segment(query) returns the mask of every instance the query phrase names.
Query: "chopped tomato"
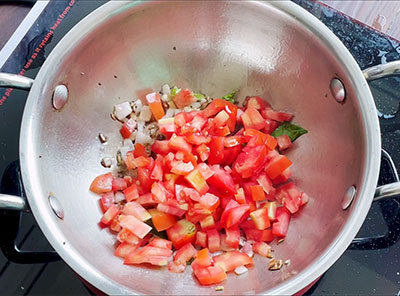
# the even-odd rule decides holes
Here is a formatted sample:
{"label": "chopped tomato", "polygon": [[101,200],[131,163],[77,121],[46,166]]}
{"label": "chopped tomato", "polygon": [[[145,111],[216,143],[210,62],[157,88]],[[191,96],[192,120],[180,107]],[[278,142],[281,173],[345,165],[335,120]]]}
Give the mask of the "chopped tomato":
{"label": "chopped tomato", "polygon": [[201,194],[205,194],[209,189],[209,188],[205,180],[199,171],[200,170],[194,169],[189,174],[185,176],[185,179]]}
{"label": "chopped tomato", "polygon": [[210,193],[206,193],[200,197],[199,203],[211,211],[213,211],[219,206],[220,202],[219,197],[215,195]]}
{"label": "chopped tomato", "polygon": [[114,194],[112,191],[106,193],[101,195],[100,203],[103,213],[107,211],[110,206],[114,204],[115,199]]}
{"label": "chopped tomato", "polygon": [[272,136],[268,134],[267,135],[266,140],[265,142],[267,147],[270,151],[275,149],[278,144],[276,139]]}
{"label": "chopped tomato", "polygon": [[262,256],[266,257],[270,257],[271,253],[271,246],[264,242],[256,242],[253,246],[253,248],[254,252],[261,255]]}
{"label": "chopped tomato", "polygon": [[191,242],[187,243],[179,249],[176,253],[173,258],[174,261],[181,263],[185,263],[185,264],[196,255],[197,251],[193,246]]}
{"label": "chopped tomato", "polygon": [[157,203],[153,197],[154,196],[150,193],[146,193],[148,194],[141,195],[136,201],[136,202],[145,207],[150,207],[156,205]]}
{"label": "chopped tomato", "polygon": [[129,187],[124,190],[123,189],[124,196],[125,194],[125,199],[129,202],[135,200],[139,198],[139,194],[137,186],[134,182],[133,184],[129,186]]}
{"label": "chopped tomato", "polygon": [[209,158],[210,152],[210,148],[204,144],[202,144],[196,147],[196,151],[199,156],[201,160],[201,161],[205,161]]}
{"label": "chopped tomato", "polygon": [[106,225],[110,225],[112,221],[120,212],[120,211],[116,204],[112,204],[107,210],[104,214],[100,221],[102,224]]}
{"label": "chopped tomato", "polygon": [[196,245],[200,247],[206,248],[207,246],[207,236],[206,232],[198,231],[197,232],[195,244]]}
{"label": "chopped tomato", "polygon": [[268,209],[266,208],[260,208],[250,213],[250,216],[253,221],[257,230],[263,230],[270,227],[270,222],[268,214]]}
{"label": "chopped tomato", "polygon": [[245,143],[245,138],[242,136],[231,136],[229,137],[225,137],[224,140],[224,146],[228,148],[240,145]]}
{"label": "chopped tomato", "polygon": [[268,162],[265,168],[265,171],[270,179],[274,179],[277,177],[291,165],[292,163],[286,156],[282,155],[277,155]]}
{"label": "chopped tomato", "polygon": [[227,278],[226,274],[222,268],[218,266],[207,266],[209,267],[194,269],[194,273],[196,277],[202,285],[207,285],[216,284],[221,282]]}
{"label": "chopped tomato", "polygon": [[240,145],[238,146],[236,146],[224,149],[224,157],[222,161],[221,162],[222,165],[228,166],[232,164],[237,158],[239,154],[240,154],[242,150],[242,146]]}
{"label": "chopped tomato", "polygon": [[155,180],[162,181],[163,175],[163,157],[160,155],[158,155],[155,161],[153,169],[150,176],[151,178],[151,179]]}
{"label": "chopped tomato", "polygon": [[90,186],[90,190],[95,193],[99,194],[108,192],[112,191],[112,185],[113,177],[111,173],[107,173],[107,174],[100,175],[96,177],[93,181]]}
{"label": "chopped tomato", "polygon": [[279,237],[285,237],[287,233],[289,225],[290,219],[290,212],[284,207],[280,207],[276,209],[276,220],[277,221],[272,224],[272,234]]}
{"label": "chopped tomato", "polygon": [[119,257],[124,258],[130,253],[138,249],[139,245],[134,245],[127,243],[120,243],[116,249],[114,254]]}
{"label": "chopped tomato", "polygon": [[236,190],[233,179],[232,178],[230,174],[219,167],[219,166],[215,165],[210,167],[214,173],[207,181],[209,184],[222,193],[236,194]]}
{"label": "chopped tomato", "polygon": [[172,248],[172,243],[169,241],[165,239],[160,239],[162,238],[154,237],[148,244],[148,246],[153,246],[161,248],[165,248],[171,250]]}
{"label": "chopped tomato", "polygon": [[291,121],[293,117],[293,115],[285,112],[278,112],[274,111],[271,109],[267,109],[265,110],[266,118],[274,120],[280,122]]}
{"label": "chopped tomato", "polygon": [[172,166],[171,172],[178,175],[182,175],[184,176],[189,174],[194,168],[193,164],[190,162],[177,161],[173,163]]}
{"label": "chopped tomato", "polygon": [[162,212],[156,209],[150,209],[148,210],[151,216],[152,220],[152,222],[154,226],[158,232],[165,230],[166,230],[171,227],[177,222],[177,218],[173,215],[168,214],[164,212]]}
{"label": "chopped tomato", "polygon": [[165,187],[162,182],[156,182],[152,184],[151,188],[151,192],[153,196],[154,200],[155,200],[160,203],[162,203],[166,202],[167,198],[172,198],[173,196]]}
{"label": "chopped tomato", "polygon": [[142,238],[150,232],[152,228],[150,226],[131,215],[121,215],[119,219],[120,225],[125,228],[127,229],[140,238]]}
{"label": "chopped tomato", "polygon": [[223,160],[224,156],[224,137],[212,137],[211,141],[208,146],[210,149],[210,153],[208,159],[208,163],[211,164],[218,164]]}
{"label": "chopped tomato", "polygon": [[243,188],[239,188],[238,190],[237,188],[237,194],[236,192],[235,197],[236,201],[240,204],[242,204],[246,203],[245,193],[244,192]]}
{"label": "chopped tomato", "polygon": [[131,135],[134,130],[135,130],[136,126],[136,122],[135,120],[131,118],[132,119],[127,120],[123,125],[120,130],[120,133],[124,139],[130,138]]}
{"label": "chopped tomato", "polygon": [[195,115],[191,121],[188,124],[197,131],[201,131],[207,122],[207,118],[205,118],[201,113],[196,115]]}
{"label": "chopped tomato", "polygon": [[177,129],[174,120],[173,116],[172,118],[159,119],[158,122],[158,124],[160,132],[161,133],[168,137],[177,132]]}
{"label": "chopped tomato", "polygon": [[251,207],[247,204],[243,204],[233,208],[228,212],[225,225],[225,228],[229,228],[237,226],[239,224],[247,218],[249,214],[250,208]]}
{"label": "chopped tomato", "polygon": [[188,143],[196,145],[206,144],[210,142],[212,138],[201,135],[197,135],[192,133],[188,135],[185,135],[185,138]]}
{"label": "chopped tomato", "polygon": [[194,243],[194,242],[196,238],[196,231],[197,233],[196,227],[194,224],[185,219],[183,219],[178,221],[175,225],[170,228],[167,229],[167,234],[170,241],[172,241],[173,245],[176,249],[178,249],[188,242]]}
{"label": "chopped tomato", "polygon": [[209,179],[214,173],[214,171],[205,163],[199,163],[196,167],[196,168],[200,173],[205,180]]}
{"label": "chopped tomato", "polygon": [[249,142],[248,145],[252,146],[252,147],[265,144],[267,140],[268,136],[268,135],[258,130],[250,128],[247,128],[243,133],[245,137],[245,138],[249,139],[246,141]]}
{"label": "chopped tomato", "polygon": [[203,231],[209,230],[210,229],[215,228],[215,223],[214,219],[212,215],[207,215],[207,216],[200,220],[200,226]]}
{"label": "chopped tomato", "polygon": [[284,134],[276,138],[279,150],[280,151],[282,151],[288,149],[291,145],[292,143],[288,135]]}
{"label": "chopped tomato", "polygon": [[155,92],[151,93],[146,95],[146,99],[149,105],[151,111],[155,120],[158,120],[162,118],[165,114],[159,94]]}
{"label": "chopped tomato", "polygon": [[230,228],[225,230],[226,234],[226,244],[231,247],[235,249],[237,249],[239,245],[240,237],[240,230],[237,228]]}
{"label": "chopped tomato", "polygon": [[268,212],[268,217],[270,221],[275,221],[276,217],[277,202],[275,201],[271,201],[273,202],[267,202],[263,207],[267,208]]}
{"label": "chopped tomato", "polygon": [[162,141],[156,140],[151,147],[151,149],[154,153],[164,155],[168,154],[171,150],[168,144],[169,142],[169,140],[164,140]]}
{"label": "chopped tomato", "polygon": [[151,216],[148,211],[144,208],[138,203],[134,201],[132,201],[127,203],[126,203],[122,211],[123,214],[126,215],[131,215],[135,216],[138,219],[142,221],[150,220]]}
{"label": "chopped tomato", "polygon": [[174,96],[173,101],[178,108],[181,109],[187,106],[196,101],[196,99],[188,89],[183,89],[180,91]]}
{"label": "chopped tomato", "polygon": [[261,201],[266,199],[265,194],[265,193],[262,186],[258,185],[252,185],[254,186],[250,186],[251,193],[253,201]]}
{"label": "chopped tomato", "polygon": [[192,266],[193,270],[205,267],[212,265],[213,261],[209,253],[209,250],[206,248],[204,248],[196,252],[195,260],[192,262]]}
{"label": "chopped tomato", "polygon": [[266,155],[266,145],[261,145],[247,150],[243,150],[239,155],[233,165],[233,170],[240,174],[243,178],[247,178],[253,175],[263,163],[265,159]]}
{"label": "chopped tomato", "polygon": [[293,214],[299,210],[299,208],[302,204],[302,192],[291,182],[281,186],[277,189],[275,197],[277,201],[284,205],[290,212],[292,214]]}
{"label": "chopped tomato", "polygon": [[246,108],[251,107],[256,109],[259,110],[266,109],[264,108],[269,107],[269,104],[267,103],[258,96],[247,96],[245,100],[245,106]]}
{"label": "chopped tomato", "polygon": [[113,178],[112,183],[112,191],[121,191],[127,188],[127,183],[125,179],[123,178]]}
{"label": "chopped tomato", "polygon": [[220,255],[212,257],[215,262],[215,265],[217,265],[221,267],[225,272],[231,271],[240,266],[244,266],[249,264],[253,264],[253,260],[246,254],[235,250],[234,251],[226,252]]}
{"label": "chopped tomato", "polygon": [[130,253],[125,257],[124,264],[136,264],[149,263],[153,265],[160,266],[166,266],[168,263],[168,257],[166,256],[155,256],[157,255],[151,256],[147,256],[137,253],[137,252],[141,250],[137,250],[135,251]]}
{"label": "chopped tomato", "polygon": [[225,110],[221,110],[214,118],[214,123],[216,127],[221,127],[225,125],[229,119],[229,115],[228,114]]}
{"label": "chopped tomato", "polygon": [[168,143],[168,147],[173,150],[178,151],[192,152],[192,145],[187,142],[186,141],[184,137],[173,134],[171,138]]}
{"label": "chopped tomato", "polygon": [[264,128],[265,126],[265,121],[261,114],[255,108],[251,107],[250,107],[246,109],[246,111],[242,114],[241,118],[245,129],[254,129],[259,130]]}
{"label": "chopped tomato", "polygon": [[150,165],[151,161],[152,160],[148,157],[140,156],[136,158],[135,158],[132,163],[134,167],[135,168],[146,167]]}
{"label": "chopped tomato", "polygon": [[134,147],[134,149],[133,153],[135,158],[141,156],[148,157],[145,147],[141,144],[140,143],[136,143]]}
{"label": "chopped tomato", "polygon": [[221,250],[221,245],[220,236],[219,232],[216,229],[212,229],[207,231],[208,244],[208,248],[211,253],[216,252]]}
{"label": "chopped tomato", "polygon": [[177,216],[181,216],[185,214],[185,210],[184,210],[180,208],[176,207],[166,204],[159,203],[157,206],[157,210],[168,214]]}

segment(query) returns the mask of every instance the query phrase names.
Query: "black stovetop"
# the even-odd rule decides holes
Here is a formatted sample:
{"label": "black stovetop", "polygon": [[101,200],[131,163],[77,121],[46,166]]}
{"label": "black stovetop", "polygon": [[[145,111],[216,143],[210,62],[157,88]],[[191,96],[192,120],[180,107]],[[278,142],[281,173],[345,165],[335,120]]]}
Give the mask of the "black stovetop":
{"label": "black stovetop", "polygon": [[[353,245],[343,255],[306,294],[310,295],[354,294],[377,295],[400,295],[400,242],[398,238],[400,231],[400,198],[373,204],[369,214],[358,236],[363,237],[379,237],[363,244]],[[303,0],[293,0],[312,13],[330,28],[341,40],[350,51],[362,69],[374,65],[400,59],[400,43],[353,20],[330,8],[315,2]],[[75,274],[62,262],[23,265],[10,262],[0,253],[0,294],[89,294]],[[396,164],[400,164],[400,122],[397,115],[399,109],[400,93],[396,91],[400,85],[400,77],[390,77],[370,83],[379,114],[382,133],[382,146],[392,157]],[[18,158],[18,150],[19,128],[24,105],[27,96],[26,92],[15,90],[0,107],[0,173],[3,173],[7,165]],[[105,1],[82,1],[78,0],[48,42],[40,59],[24,75],[34,78],[41,64],[50,51],[73,25]],[[41,250],[50,248],[31,215],[23,215],[18,241],[21,248]],[[55,20],[48,16],[41,21],[26,46],[26,57],[29,57],[48,29]],[[384,158],[380,178],[381,185],[392,181],[396,178]],[[57,1],[58,5],[53,5],[55,17],[70,1]],[[13,65],[6,65],[3,70],[11,69]],[[3,95],[5,90],[0,90],[0,99]],[[21,67],[27,61],[23,57]]]}

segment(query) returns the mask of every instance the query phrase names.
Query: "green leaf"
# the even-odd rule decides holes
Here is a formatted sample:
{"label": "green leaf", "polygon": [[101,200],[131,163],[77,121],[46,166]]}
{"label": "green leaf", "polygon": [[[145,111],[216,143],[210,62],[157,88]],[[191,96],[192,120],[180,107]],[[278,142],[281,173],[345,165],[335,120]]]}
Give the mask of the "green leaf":
{"label": "green leaf", "polygon": [[237,92],[238,91],[233,91],[235,92],[232,92],[222,97],[222,99],[226,100],[232,103],[235,103],[235,99],[234,98]]}
{"label": "green leaf", "polygon": [[199,101],[205,98],[205,95],[204,95],[200,93],[193,93],[193,96],[197,99],[195,100]]}
{"label": "green leaf", "polygon": [[171,89],[171,97],[173,97],[178,93],[182,90],[181,89],[175,86]]}
{"label": "green leaf", "polygon": [[275,138],[285,134],[289,136],[290,140],[293,142],[299,137],[302,135],[307,133],[308,131],[301,127],[293,124],[289,122],[283,122],[271,135],[275,137]]}

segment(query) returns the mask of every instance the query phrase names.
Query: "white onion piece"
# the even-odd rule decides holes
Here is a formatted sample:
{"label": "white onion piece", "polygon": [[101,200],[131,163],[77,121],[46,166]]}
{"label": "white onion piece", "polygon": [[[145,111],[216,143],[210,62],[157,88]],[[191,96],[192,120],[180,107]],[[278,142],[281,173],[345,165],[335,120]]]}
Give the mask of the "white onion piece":
{"label": "white onion piece", "polygon": [[202,98],[200,101],[201,104],[205,103],[207,101],[206,98]]}
{"label": "white onion piece", "polygon": [[162,93],[165,95],[169,96],[171,94],[171,90],[169,85],[167,84],[166,84],[162,86]]}
{"label": "white onion piece", "polygon": [[137,122],[137,130],[141,132],[145,131],[144,130],[145,122],[140,120],[138,121]]}
{"label": "white onion piece", "polygon": [[142,132],[138,131],[136,135],[136,143],[145,144],[151,143],[153,141],[151,137],[150,136],[145,134]]}
{"label": "white onion piece", "polygon": [[250,258],[254,256],[254,254],[252,246],[250,243],[246,242],[243,246],[241,250],[241,252],[242,252],[248,255]]}
{"label": "white onion piece", "polygon": [[125,200],[125,196],[121,191],[117,191],[115,194],[115,202],[117,202],[117,203],[122,201]]}
{"label": "white onion piece", "polygon": [[122,120],[132,112],[132,109],[129,102],[123,102],[123,103],[115,105],[114,106],[114,113],[116,117],[120,120]]}
{"label": "white onion piece", "polygon": [[139,119],[148,122],[146,121],[150,121],[152,114],[152,113],[149,106],[143,106],[140,113]]}
{"label": "white onion piece", "polygon": [[161,96],[161,100],[165,102],[168,102],[168,95],[164,94]]}
{"label": "white onion piece", "polygon": [[134,100],[133,107],[134,111],[136,115],[139,115],[142,109],[143,105],[141,100],[139,99],[135,101]]}
{"label": "white onion piece", "polygon": [[177,109],[167,109],[166,113],[165,114],[164,118],[169,118],[174,117],[175,113],[175,110]]}
{"label": "white onion piece", "polygon": [[128,152],[133,150],[128,146],[121,146],[119,150],[122,158],[125,162],[127,153]]}
{"label": "white onion piece", "polygon": [[245,273],[249,270],[244,266],[240,266],[236,268],[235,267],[234,272],[238,275],[240,275]]}
{"label": "white onion piece", "polygon": [[133,145],[132,140],[128,139],[124,139],[123,142],[123,146],[126,146],[132,148],[129,150],[133,150],[134,148],[134,143]]}
{"label": "white onion piece", "polygon": [[240,237],[239,244],[241,246],[242,246],[246,243],[246,239],[244,237]]}
{"label": "white onion piece", "polygon": [[188,106],[187,106],[183,108],[183,111],[186,112],[191,112],[192,110],[192,108]]}
{"label": "white onion piece", "polygon": [[189,106],[193,109],[199,109],[201,107],[201,103],[199,102],[195,102],[193,103]]}
{"label": "white onion piece", "polygon": [[175,115],[183,111],[182,109],[171,109],[175,111]]}

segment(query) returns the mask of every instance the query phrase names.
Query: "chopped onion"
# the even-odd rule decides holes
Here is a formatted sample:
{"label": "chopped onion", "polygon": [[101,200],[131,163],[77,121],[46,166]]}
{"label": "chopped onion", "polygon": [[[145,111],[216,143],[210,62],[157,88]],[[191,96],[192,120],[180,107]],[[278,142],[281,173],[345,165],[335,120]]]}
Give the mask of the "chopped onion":
{"label": "chopped onion", "polygon": [[171,94],[171,90],[169,85],[167,84],[166,84],[162,86],[162,93],[165,95],[169,96]]}
{"label": "chopped onion", "polygon": [[143,105],[141,100],[139,99],[133,102],[133,109],[136,115],[139,115],[142,109]]}
{"label": "chopped onion", "polygon": [[122,120],[132,112],[132,109],[129,102],[125,102],[120,104],[114,105],[114,113],[118,120]]}
{"label": "chopped onion", "polygon": [[132,151],[134,148],[134,143],[133,145],[132,140],[128,139],[124,139],[123,142],[123,146],[127,146],[127,147],[131,148]]}
{"label": "chopped onion", "polygon": [[191,112],[192,110],[193,109],[189,106],[187,106],[183,108],[183,111],[186,112]]}
{"label": "chopped onion", "polygon": [[167,109],[166,113],[165,114],[164,118],[169,118],[174,117],[175,113],[175,110],[177,109]]}
{"label": "chopped onion", "polygon": [[249,270],[244,266],[240,266],[236,268],[235,267],[234,272],[238,275],[240,275],[245,273]]}
{"label": "chopped onion", "polygon": [[127,151],[128,152],[134,150],[132,149],[128,146],[121,146],[119,150],[122,158],[125,162],[126,158]]}
{"label": "chopped onion", "polygon": [[152,114],[152,113],[149,106],[143,106],[140,113],[139,119],[148,122],[146,121],[150,121]]}
{"label": "chopped onion", "polygon": [[140,120],[138,120],[137,123],[137,130],[141,132],[145,131],[144,130],[145,122]]}
{"label": "chopped onion", "polygon": [[247,242],[243,245],[243,246],[241,250],[241,252],[242,252],[248,255],[249,257],[253,257],[254,255],[253,249],[251,244]]}
{"label": "chopped onion", "polygon": [[152,143],[153,140],[152,139],[149,135],[147,135],[142,132],[138,131],[136,135],[136,143],[145,144]]}
{"label": "chopped onion", "polygon": [[242,246],[246,243],[246,239],[244,237],[240,237],[239,241],[239,245]]}
{"label": "chopped onion", "polygon": [[161,100],[165,102],[168,102],[168,95],[164,94],[161,96]]}
{"label": "chopped onion", "polygon": [[125,200],[125,196],[121,191],[117,191],[115,194],[115,202],[119,203],[120,202],[124,200]]}
{"label": "chopped onion", "polygon": [[190,105],[188,106],[191,107],[193,109],[199,109],[201,107],[201,103],[199,102],[195,102]]}

